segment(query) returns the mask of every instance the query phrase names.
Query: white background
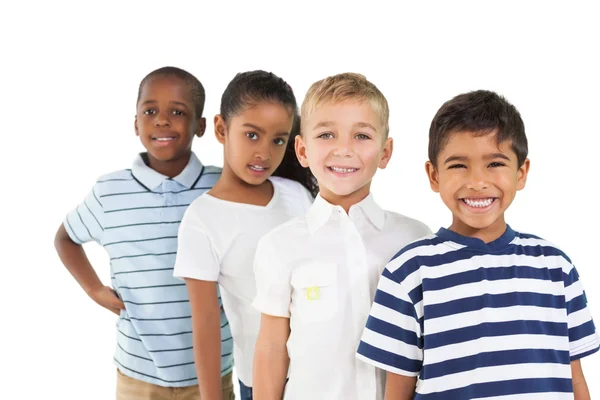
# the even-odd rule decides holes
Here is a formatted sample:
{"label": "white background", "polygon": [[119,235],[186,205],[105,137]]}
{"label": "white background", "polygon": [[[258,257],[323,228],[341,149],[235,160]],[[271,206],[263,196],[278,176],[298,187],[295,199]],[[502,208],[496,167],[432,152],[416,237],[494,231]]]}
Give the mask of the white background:
{"label": "white background", "polygon": [[[19,398],[114,399],[116,375],[112,361],[116,317],[90,301],[58,261],[52,239],[65,214],[82,200],[99,175],[129,167],[136,153],[143,149],[132,129],[138,83],[148,71],[170,64],[189,70],[204,83],[207,94],[207,136],[195,142],[194,149],[205,164],[222,164],[222,152],[213,134],[212,116],[217,112],[222,91],[236,72],[259,68],[273,71],[291,83],[300,102],[311,82],[345,70],[363,73],[385,93],[391,106],[391,132],[396,149],[388,169],[377,174],[373,188],[377,200],[386,208],[423,220],[433,229],[450,224],[450,215],[437,195],[429,189],[423,166],[427,156],[427,133],[431,119],[442,103],[458,93],[483,88],[498,91],[517,106],[524,118],[530,145],[531,170],[528,183],[507,213],[508,221],[515,229],[540,235],[561,247],[574,260],[586,288],[592,312],[600,324],[600,275],[594,230],[599,222],[597,191],[600,94],[600,25],[591,2],[429,2],[418,6],[390,5],[371,0],[354,3],[262,2],[189,1],[55,2],[4,2],[0,9],[2,144],[2,218],[1,363],[2,399],[11,392]],[[600,354],[582,361],[592,394],[600,397]],[[85,247],[100,276],[109,283],[108,256],[94,243]]]}

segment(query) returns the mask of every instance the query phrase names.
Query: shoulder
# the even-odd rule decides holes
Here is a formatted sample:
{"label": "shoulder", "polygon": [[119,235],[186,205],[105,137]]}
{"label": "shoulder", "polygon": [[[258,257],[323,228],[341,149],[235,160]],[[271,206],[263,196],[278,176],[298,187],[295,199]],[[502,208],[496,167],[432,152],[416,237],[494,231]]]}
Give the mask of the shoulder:
{"label": "shoulder", "polygon": [[220,204],[219,200],[214,198],[208,194],[204,193],[193,200],[184,213],[184,219],[187,222],[193,221],[198,225],[204,226],[205,225],[212,225],[219,226],[222,224],[215,223],[221,214],[220,211]]}
{"label": "shoulder", "polygon": [[202,166],[202,174],[196,187],[198,186],[202,186],[208,189],[212,188],[217,181],[220,177],[222,172],[222,168],[210,165]]}
{"label": "shoulder", "polygon": [[281,252],[291,247],[290,244],[299,245],[307,239],[308,235],[308,230],[305,216],[300,216],[291,219],[279,225],[268,232],[259,240],[259,244],[264,248],[269,248],[280,249],[277,251]]}
{"label": "shoulder", "polygon": [[455,250],[447,245],[434,234],[429,233],[410,242],[398,251],[391,259],[386,268],[394,277],[398,282],[402,282],[409,276],[420,269],[424,264],[431,268],[444,263],[442,260],[447,252]]}
{"label": "shoulder", "polygon": [[314,200],[310,192],[299,182],[285,178],[279,177],[269,177],[270,180],[275,187],[276,185],[280,199],[279,201],[288,209],[292,212],[292,215],[303,215],[310,207]]}
{"label": "shoulder", "polygon": [[300,183],[296,181],[286,178],[275,176],[271,176],[269,179],[273,185],[277,186],[281,193],[285,193],[295,195],[302,193],[308,193],[308,190]]}
{"label": "shoulder", "polygon": [[95,195],[100,196],[122,191],[131,184],[137,184],[132,175],[131,169],[124,169],[101,175],[96,181],[93,187],[93,191]]}
{"label": "shoulder", "polygon": [[532,256],[554,257],[563,260],[570,266],[572,262],[568,255],[560,248],[553,243],[539,236],[527,233],[515,232],[515,239],[513,239],[512,244],[522,249],[519,252]]}
{"label": "shoulder", "polygon": [[431,234],[431,231],[427,225],[420,221],[392,211],[384,210],[385,216],[385,229],[395,232],[401,232],[407,236],[409,236],[411,241]]}

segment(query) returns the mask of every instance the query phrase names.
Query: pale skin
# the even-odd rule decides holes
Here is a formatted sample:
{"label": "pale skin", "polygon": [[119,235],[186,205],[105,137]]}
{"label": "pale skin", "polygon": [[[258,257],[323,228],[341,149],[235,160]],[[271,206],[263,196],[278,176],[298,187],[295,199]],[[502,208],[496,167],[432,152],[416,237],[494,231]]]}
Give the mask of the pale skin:
{"label": "pale skin", "polygon": [[256,343],[253,367],[253,394],[257,399],[272,400],[282,400],[289,364],[289,358],[286,345],[290,334],[290,322],[288,318],[278,317],[262,314],[260,332]]}
{"label": "pale skin", "polygon": [[[377,169],[386,167],[392,155],[393,143],[391,138],[387,138],[380,118],[369,103],[349,100],[335,103],[325,103],[305,118],[302,136],[297,136],[295,144],[296,154],[302,166],[309,167],[319,183],[320,195],[331,204],[341,206],[347,213],[351,206],[361,201],[369,194],[371,181]],[[290,361],[286,346],[290,333],[290,319],[262,314],[261,325],[255,351],[253,370],[253,392],[258,400],[281,400],[283,393]],[[343,177],[331,170],[331,166],[356,169]]]}

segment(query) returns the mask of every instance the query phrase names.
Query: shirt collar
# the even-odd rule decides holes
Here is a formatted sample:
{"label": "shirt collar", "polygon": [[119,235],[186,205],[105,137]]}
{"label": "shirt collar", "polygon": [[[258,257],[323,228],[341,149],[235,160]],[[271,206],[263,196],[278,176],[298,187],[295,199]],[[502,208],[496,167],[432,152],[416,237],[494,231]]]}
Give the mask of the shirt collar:
{"label": "shirt collar", "polygon": [[[160,186],[164,180],[168,180],[170,178],[150,168],[144,161],[145,153],[140,153],[135,159],[132,166],[132,175],[138,182],[151,191]],[[204,168],[202,164],[195,154],[192,152],[189,162],[181,173],[172,179],[188,189],[191,189],[199,179],[202,174]]]}
{"label": "shirt collar", "polygon": [[442,228],[437,232],[437,236],[444,240],[451,241],[470,248],[486,251],[494,251],[503,249],[515,239],[516,233],[508,224],[505,231],[500,237],[491,242],[487,243],[478,238],[465,236],[459,234],[446,228]]}
{"label": "shirt collar", "polygon": [[[333,205],[325,200],[319,193],[308,211],[306,217],[309,233],[313,234],[329,221],[334,211],[345,213],[342,207]],[[384,226],[385,218],[385,213],[375,201],[373,196],[370,192],[367,197],[358,203],[350,207],[349,214],[351,218],[357,212],[362,212],[367,218],[377,229],[382,230]]]}

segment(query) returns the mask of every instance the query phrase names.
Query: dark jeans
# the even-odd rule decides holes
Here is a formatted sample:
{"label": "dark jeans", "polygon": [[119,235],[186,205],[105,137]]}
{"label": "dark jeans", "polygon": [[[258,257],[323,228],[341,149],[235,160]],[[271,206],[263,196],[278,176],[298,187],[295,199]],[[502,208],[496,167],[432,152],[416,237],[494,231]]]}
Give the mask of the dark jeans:
{"label": "dark jeans", "polygon": [[243,382],[239,381],[240,389],[240,394],[241,400],[253,400],[253,397],[252,388],[244,385]]}
{"label": "dark jeans", "polygon": [[[244,385],[243,382],[239,381],[240,387],[240,392],[241,400],[253,400],[253,395],[252,388]],[[286,379],[286,385],[287,383],[289,379]]]}

